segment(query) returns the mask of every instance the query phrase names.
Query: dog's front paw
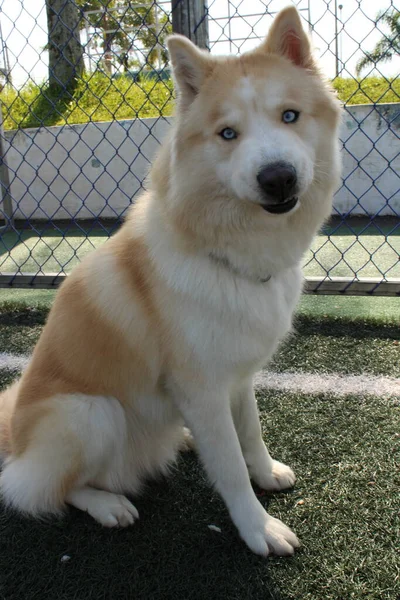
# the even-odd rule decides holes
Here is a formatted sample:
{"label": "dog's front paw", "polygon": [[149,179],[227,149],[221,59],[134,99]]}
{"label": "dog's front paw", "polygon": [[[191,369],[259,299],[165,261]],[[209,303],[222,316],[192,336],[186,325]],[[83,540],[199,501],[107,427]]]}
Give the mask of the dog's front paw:
{"label": "dog's front paw", "polygon": [[255,553],[266,557],[271,553],[280,556],[289,556],[293,555],[296,548],[301,545],[296,535],[281,521],[269,515],[260,505],[259,509],[248,518],[245,526],[239,527],[239,531],[242,538],[250,549]]}
{"label": "dog's front paw", "polygon": [[272,463],[272,469],[266,470],[264,472],[252,473],[252,477],[254,480],[262,489],[274,492],[291,488],[294,486],[296,479],[295,475],[291,468],[279,461],[273,460]]}

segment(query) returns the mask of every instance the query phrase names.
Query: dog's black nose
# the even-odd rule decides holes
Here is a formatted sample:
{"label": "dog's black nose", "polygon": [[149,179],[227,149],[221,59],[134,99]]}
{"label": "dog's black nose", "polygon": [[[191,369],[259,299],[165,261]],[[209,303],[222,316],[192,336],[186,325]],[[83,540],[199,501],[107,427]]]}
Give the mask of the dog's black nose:
{"label": "dog's black nose", "polygon": [[278,162],[265,167],[257,174],[257,180],[264,193],[272,200],[276,202],[283,202],[294,195],[297,182],[297,177],[295,168],[290,164],[282,162]]}

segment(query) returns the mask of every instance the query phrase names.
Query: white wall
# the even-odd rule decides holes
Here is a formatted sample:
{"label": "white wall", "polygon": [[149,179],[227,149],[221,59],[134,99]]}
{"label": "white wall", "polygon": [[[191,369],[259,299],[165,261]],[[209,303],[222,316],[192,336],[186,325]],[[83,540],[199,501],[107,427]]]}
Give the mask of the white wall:
{"label": "white wall", "polygon": [[341,130],[341,139],[344,145],[342,152],[343,171],[342,176],[344,182],[335,197],[334,207],[341,214],[349,213],[359,215],[374,214],[400,216],[400,146],[399,142],[400,124],[400,103],[376,105],[358,105],[347,107],[345,112]]}
{"label": "white wall", "polygon": [[106,217],[113,218],[120,215],[126,210],[135,194],[141,189],[141,182],[147,173],[155,150],[169,126],[167,121],[162,119],[133,120],[96,123],[58,127],[44,127],[4,132],[9,147],[6,151],[6,158],[9,168],[12,197],[17,205],[16,218],[55,219]]}
{"label": "white wall", "polygon": [[[170,125],[170,119],[152,119],[119,121],[59,127],[46,127],[5,132],[6,144],[6,158],[10,172],[11,191],[18,219],[68,219],[72,217],[79,219],[96,217],[111,218],[122,215],[141,188],[141,184],[148,171],[152,157]],[[400,103],[381,105],[375,108],[371,105],[350,106],[345,114],[341,134],[345,146],[342,150],[344,185],[335,196],[335,213],[368,214],[392,215],[400,213],[400,161],[398,135],[400,127]]]}

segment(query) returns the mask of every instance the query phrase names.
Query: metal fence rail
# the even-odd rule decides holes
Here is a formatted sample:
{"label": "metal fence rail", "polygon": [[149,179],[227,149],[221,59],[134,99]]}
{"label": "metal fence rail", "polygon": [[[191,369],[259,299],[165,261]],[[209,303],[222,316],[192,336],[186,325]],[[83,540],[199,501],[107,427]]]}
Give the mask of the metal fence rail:
{"label": "metal fence rail", "polygon": [[[141,190],[153,155],[170,124],[174,96],[164,39],[172,31],[179,31],[213,53],[240,53],[255,46],[265,34],[275,13],[288,3],[284,0],[209,0],[208,8],[201,0],[146,1],[103,0],[0,0],[0,81],[3,122],[0,132],[0,287],[55,288],[87,251],[106,241],[122,221],[129,206]],[[400,12],[394,0],[382,2],[380,13],[372,0],[302,0],[295,2],[308,26],[324,72],[331,78],[346,108],[342,132],[343,181],[335,197],[332,219],[317,238],[304,263],[307,293],[342,294],[400,295],[400,77]]]}

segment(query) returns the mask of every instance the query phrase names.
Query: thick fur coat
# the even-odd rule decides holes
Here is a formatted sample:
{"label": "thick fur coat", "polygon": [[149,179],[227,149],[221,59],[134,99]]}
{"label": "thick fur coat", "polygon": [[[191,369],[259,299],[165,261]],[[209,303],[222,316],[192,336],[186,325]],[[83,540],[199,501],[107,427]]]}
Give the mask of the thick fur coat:
{"label": "thick fur coat", "polygon": [[5,459],[0,485],[5,502],[26,514],[37,516],[58,513],[69,503],[87,512],[105,526],[127,526],[139,517],[136,509],[124,494],[137,495],[145,479],[167,470],[185,440],[184,424],[189,428],[210,480],[222,496],[242,538],[256,554],[292,554],[298,542],[294,533],[264,510],[251,488],[250,477],[263,489],[280,490],[295,484],[293,470],[271,458],[263,441],[252,384],[253,374],[264,366],[291,325],[292,316],[302,288],[301,260],[322,222],[330,214],[332,198],[339,176],[337,136],[340,110],[338,102],[320,74],[295,8],[287,8],[276,17],[266,40],[255,50],[238,57],[212,57],[181,36],[172,36],[168,43],[178,94],[177,117],[150,173],[149,190],[136,201],[125,224],[111,240],[87,257],[62,285],[29,365],[20,379],[0,395],[0,447]]}

